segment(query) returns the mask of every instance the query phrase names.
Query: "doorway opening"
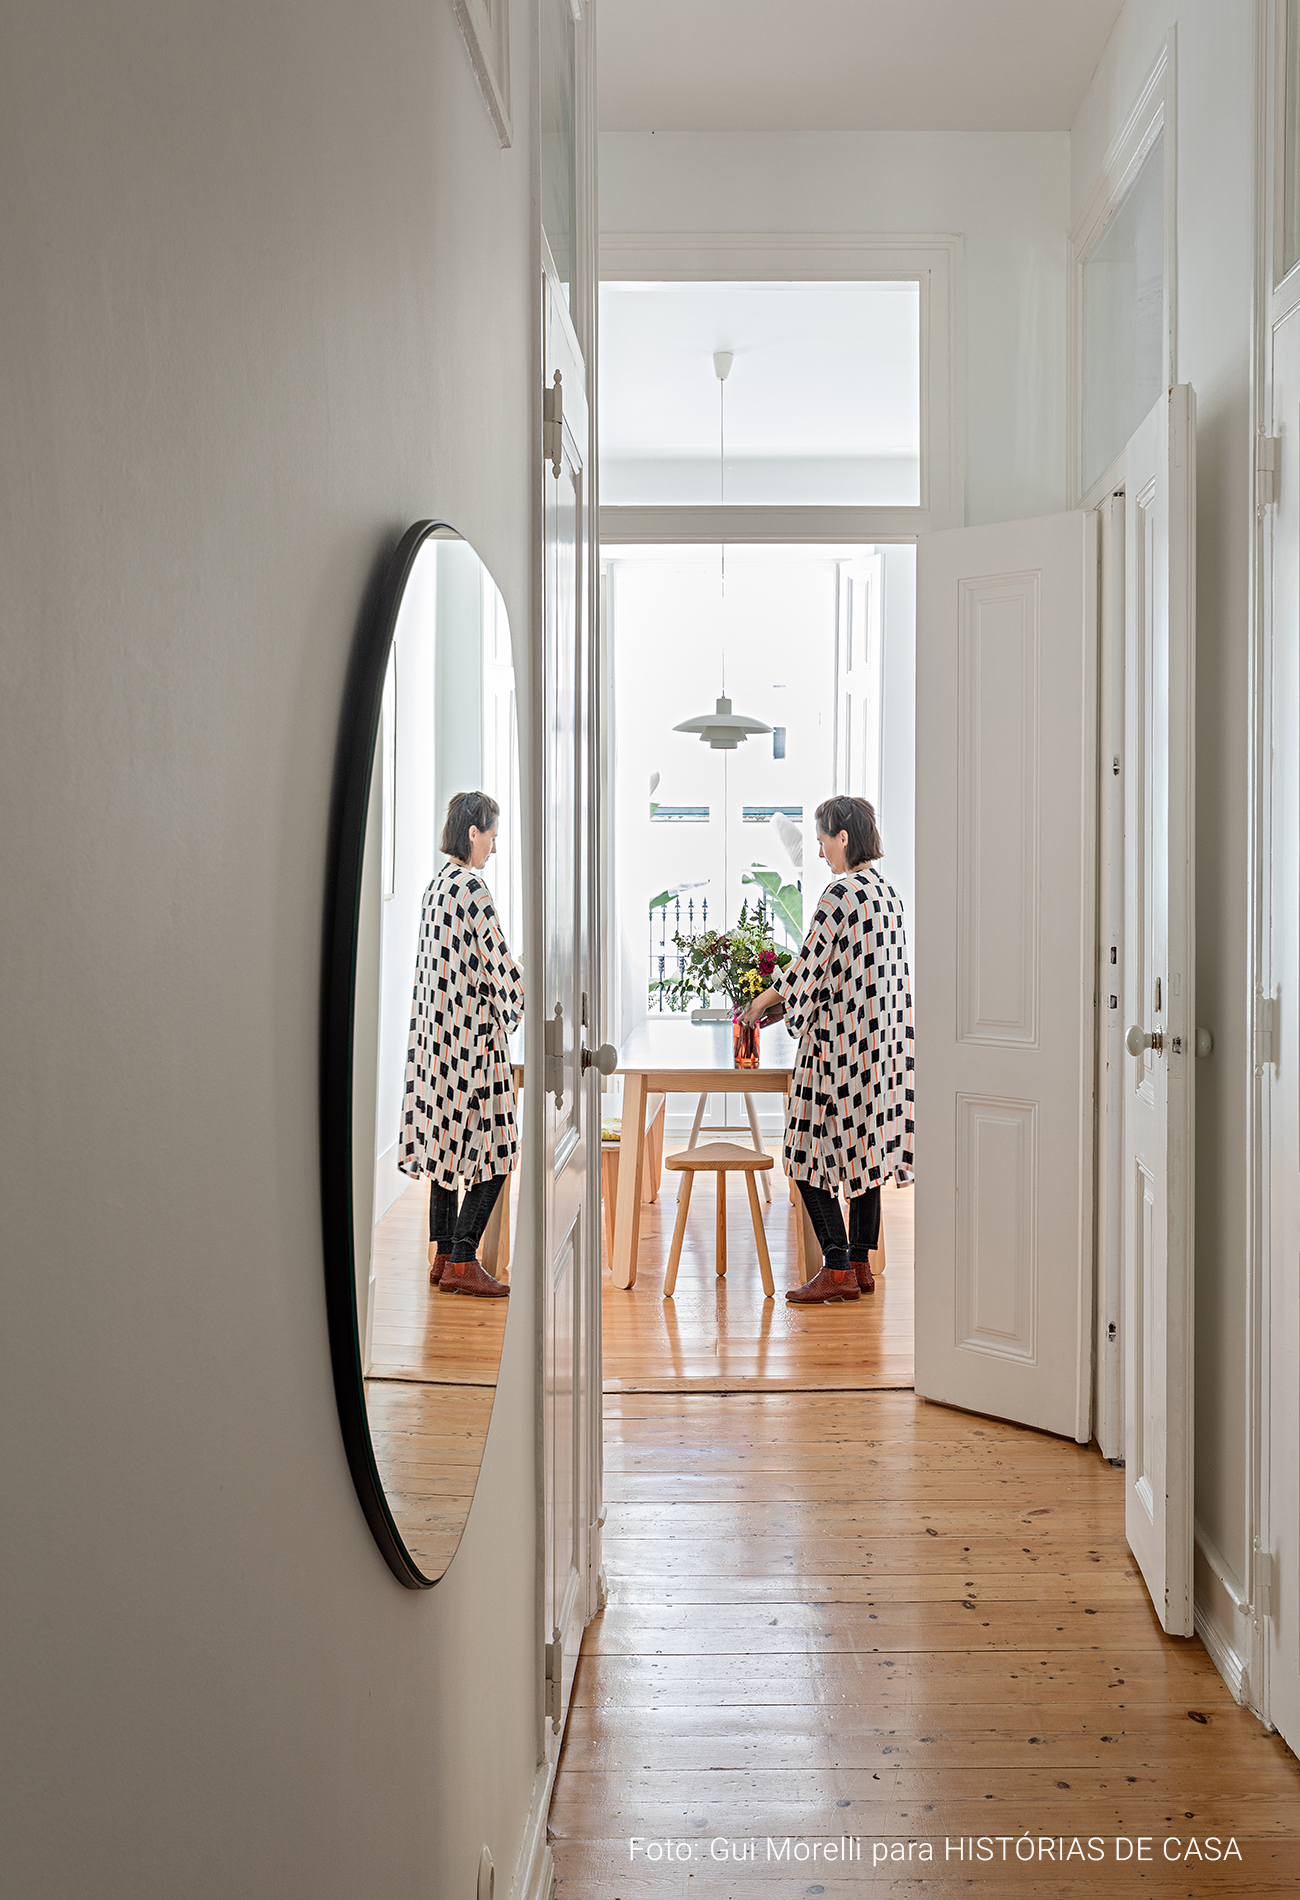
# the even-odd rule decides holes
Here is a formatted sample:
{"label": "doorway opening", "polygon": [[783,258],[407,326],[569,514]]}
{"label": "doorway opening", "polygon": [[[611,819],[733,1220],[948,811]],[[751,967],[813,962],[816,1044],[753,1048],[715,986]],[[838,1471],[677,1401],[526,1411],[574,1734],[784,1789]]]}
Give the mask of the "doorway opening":
{"label": "doorway opening", "polygon": [[[614,738],[608,818],[610,903],[605,990],[611,1035],[619,1047],[672,1025],[704,1047],[717,1016],[730,1043],[732,1007],[722,989],[694,983],[688,944],[706,933],[756,923],[778,953],[795,953],[831,869],[819,856],[814,810],[836,791],[871,800],[885,845],[879,868],[899,899],[909,928],[914,877],[915,549],[914,545],[640,545],[602,549],[602,597],[607,719]],[[786,1096],[777,1087],[710,1089],[691,1079],[650,1092],[633,1282],[621,1285],[614,1268],[624,1097],[621,1077],[611,1077],[602,1100],[605,1239],[603,1350],[605,1390],[901,1389],[912,1386],[912,1182],[889,1179],[882,1191],[883,1263],[874,1294],[837,1307],[789,1307],[783,1293],[800,1282],[802,1208],[782,1170]],[[756,1197],[776,1295],[764,1297],[756,1229],[737,1179],[720,1241],[718,1195],[726,1199],[726,1176],[704,1173],[694,1179],[672,1295],[663,1292],[684,1186],[671,1157],[706,1141],[768,1155]],[[686,730],[723,697],[757,728],[736,748],[714,748]]]}

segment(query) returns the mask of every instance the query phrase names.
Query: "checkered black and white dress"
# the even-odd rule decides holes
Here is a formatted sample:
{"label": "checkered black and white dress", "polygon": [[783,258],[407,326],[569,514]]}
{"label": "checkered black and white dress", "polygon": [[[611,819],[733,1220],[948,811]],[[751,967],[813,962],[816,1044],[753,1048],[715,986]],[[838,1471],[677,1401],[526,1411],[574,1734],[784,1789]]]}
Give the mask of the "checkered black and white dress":
{"label": "checkered black and white dress", "polygon": [[791,1178],[855,1197],[913,1159],[913,1033],[909,970],[901,902],[879,871],[872,864],[831,881],[815,907],[801,951],[771,985],[783,999],[786,1026],[799,1041],[784,1142],[785,1167]]}
{"label": "checkered black and white dress", "polygon": [[424,894],[417,952],[398,1169],[414,1178],[427,1174],[444,1187],[472,1186],[513,1170],[517,1148],[513,1081],[507,1038],[524,1011],[523,978],[506,945],[488,887],[478,873],[450,860],[437,873]]}

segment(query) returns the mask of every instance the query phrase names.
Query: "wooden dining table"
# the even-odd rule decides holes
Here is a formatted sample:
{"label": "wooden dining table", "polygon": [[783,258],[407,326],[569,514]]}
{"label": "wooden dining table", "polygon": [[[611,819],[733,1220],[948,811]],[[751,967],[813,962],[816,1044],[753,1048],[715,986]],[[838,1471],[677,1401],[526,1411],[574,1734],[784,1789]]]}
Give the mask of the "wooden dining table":
{"label": "wooden dining table", "polygon": [[[611,1274],[616,1288],[629,1289],[635,1286],[640,1223],[646,1104],[650,1094],[789,1094],[798,1045],[780,1022],[761,1029],[758,1068],[741,1070],[734,1065],[732,1023],[692,1023],[687,1018],[647,1019],[631,1033],[621,1049],[615,1073],[623,1077],[622,1160],[618,1177]],[[820,1266],[820,1251],[799,1200],[797,1229],[801,1279],[809,1277],[808,1267]]]}

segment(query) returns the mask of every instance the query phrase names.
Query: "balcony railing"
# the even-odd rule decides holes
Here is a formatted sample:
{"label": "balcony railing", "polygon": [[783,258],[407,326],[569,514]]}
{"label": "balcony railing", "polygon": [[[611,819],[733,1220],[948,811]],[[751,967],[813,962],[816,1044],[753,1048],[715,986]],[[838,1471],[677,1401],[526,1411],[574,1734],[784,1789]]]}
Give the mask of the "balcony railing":
{"label": "balcony railing", "polygon": [[[684,973],[685,958],[674,942],[675,935],[702,935],[708,930],[709,903],[707,897],[684,896],[679,892],[650,908],[650,1009],[667,1011],[663,992],[667,984],[679,981]],[[750,914],[757,913],[769,930],[773,927],[773,912],[766,894],[746,895]],[[711,999],[703,990],[699,995],[700,1006],[707,1006]]]}

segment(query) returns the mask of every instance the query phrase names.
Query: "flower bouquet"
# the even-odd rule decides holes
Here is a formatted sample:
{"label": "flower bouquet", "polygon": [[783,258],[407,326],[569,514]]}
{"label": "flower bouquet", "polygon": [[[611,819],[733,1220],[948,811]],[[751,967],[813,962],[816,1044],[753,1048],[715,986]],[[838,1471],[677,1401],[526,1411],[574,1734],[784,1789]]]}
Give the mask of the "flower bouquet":
{"label": "flower bouquet", "polygon": [[685,1011],[697,997],[706,1004],[710,995],[723,992],[732,1004],[734,1057],[737,1068],[758,1067],[758,1026],[740,1022],[740,1011],[770,985],[773,975],[792,961],[792,951],[776,946],[769,928],[758,911],[751,913],[746,902],[733,929],[723,932],[707,931],[694,935],[676,933],[673,940],[681,958],[678,977],[664,981],[661,992],[670,1011]]}

